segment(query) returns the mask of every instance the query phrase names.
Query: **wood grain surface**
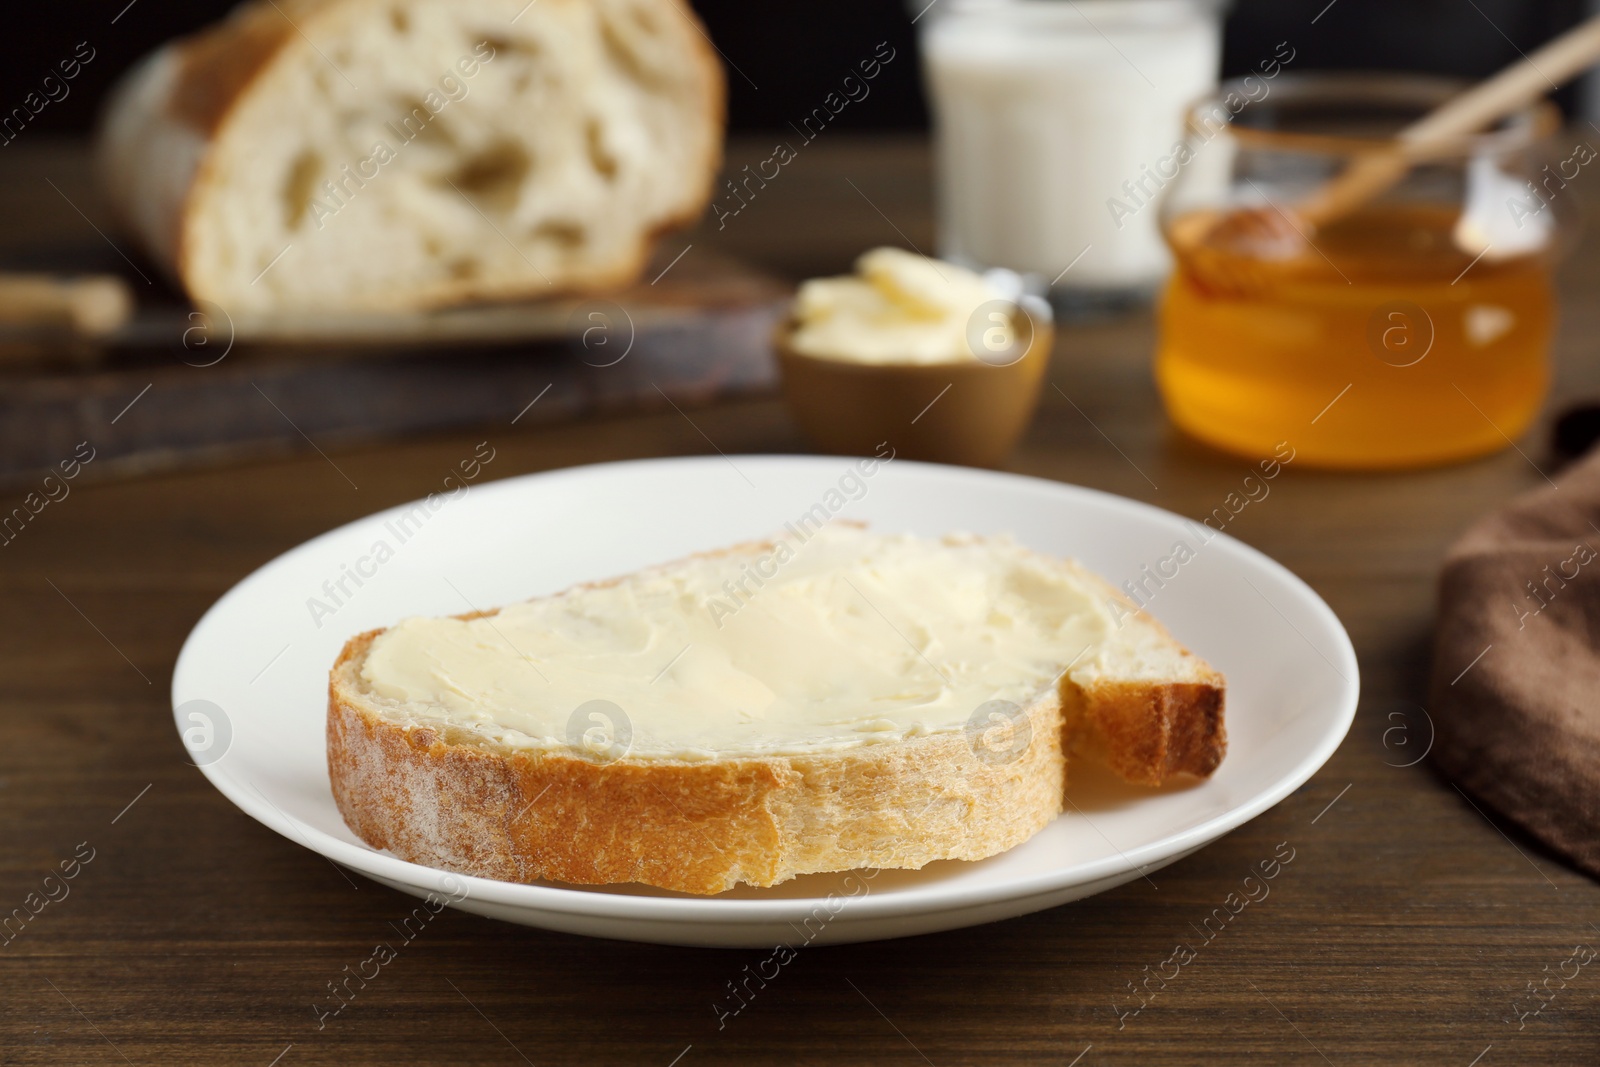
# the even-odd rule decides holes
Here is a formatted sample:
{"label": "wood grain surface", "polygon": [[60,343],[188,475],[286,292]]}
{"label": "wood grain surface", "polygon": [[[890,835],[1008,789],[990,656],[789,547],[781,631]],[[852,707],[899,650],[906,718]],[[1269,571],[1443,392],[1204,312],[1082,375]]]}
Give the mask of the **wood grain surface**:
{"label": "wood grain surface", "polygon": [[[1227,531],[1281,560],[1322,593],[1352,632],[1365,689],[1353,732],[1325,769],[1281,805],[1186,860],[1107,894],[1025,918],[941,935],[804,952],[721,1029],[713,1006],[759,953],[642,946],[550,934],[446,910],[339,1015],[320,1027],[312,1007],[415,903],[272,833],[231,806],[184,760],[166,689],[179,644],[206,607],[252,568],[329,527],[429,492],[443,472],[487,436],[499,452],[491,476],[642,456],[806,450],[779,401],[756,398],[701,409],[515,428],[497,407],[474,432],[145,480],[84,482],[39,514],[0,556],[0,915],[21,904],[67,861],[77,875],[0,950],[0,1064],[677,1064],[1233,1064],[1579,1064],[1600,1061],[1600,969],[1585,969],[1536,1016],[1516,1018],[1513,1001],[1600,935],[1600,890],[1413,760],[1428,743],[1422,719],[1388,717],[1424,700],[1435,573],[1446,545],[1474,515],[1560,471],[1545,457],[1543,429],[1486,461],[1380,477],[1288,469]],[[1062,330],[1042,408],[1010,466],[1020,472],[1101,488],[1200,517],[1238,485],[1247,465],[1184,440],[1165,424],[1149,375],[1153,319],[1142,313]],[[789,277],[844,268],[855,252],[878,242],[932,246],[927,153],[921,142],[821,137],[723,231],[708,225],[689,239]],[[10,242],[101,243],[84,218],[37,175],[47,172],[76,200],[83,188],[70,151],[15,145],[0,163]],[[1565,265],[1559,377],[1551,408],[1598,391],[1600,244],[1585,242]],[[1295,852],[1264,900],[1247,908],[1136,1016],[1131,991],[1283,842]],[[734,144],[729,169],[764,157],[764,144]],[[1568,190],[1600,204],[1600,178],[1589,176]]]}

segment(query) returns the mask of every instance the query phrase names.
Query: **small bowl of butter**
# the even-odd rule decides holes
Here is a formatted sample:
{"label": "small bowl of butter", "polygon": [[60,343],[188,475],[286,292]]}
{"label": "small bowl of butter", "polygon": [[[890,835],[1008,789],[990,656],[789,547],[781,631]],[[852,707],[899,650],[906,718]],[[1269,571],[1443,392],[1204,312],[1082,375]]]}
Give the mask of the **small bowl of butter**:
{"label": "small bowl of butter", "polygon": [[876,248],[858,257],[855,274],[805,281],[774,339],[786,400],[801,430],[826,452],[850,455],[878,454],[886,443],[898,457],[995,468],[1003,463],[1028,425],[1037,404],[1053,342],[1052,314],[1046,301],[1024,293],[1021,278],[1007,271],[973,272],[956,265],[893,248]]}

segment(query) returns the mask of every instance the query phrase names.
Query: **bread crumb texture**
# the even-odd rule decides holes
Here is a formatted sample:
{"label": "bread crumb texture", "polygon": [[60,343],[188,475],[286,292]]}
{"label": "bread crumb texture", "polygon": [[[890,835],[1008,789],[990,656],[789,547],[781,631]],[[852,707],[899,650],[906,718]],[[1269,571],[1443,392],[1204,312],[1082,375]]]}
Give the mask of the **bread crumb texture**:
{"label": "bread crumb texture", "polygon": [[622,286],[639,276],[658,233],[699,217],[720,158],[724,93],[720,64],[687,6],[666,0],[477,0],[255,0],[218,25],[149,57],[118,89],[104,125],[100,155],[106,184],[124,222],[178,275],[193,298],[214,301],[236,316],[280,310],[395,311],[489,299],[554,295]]}

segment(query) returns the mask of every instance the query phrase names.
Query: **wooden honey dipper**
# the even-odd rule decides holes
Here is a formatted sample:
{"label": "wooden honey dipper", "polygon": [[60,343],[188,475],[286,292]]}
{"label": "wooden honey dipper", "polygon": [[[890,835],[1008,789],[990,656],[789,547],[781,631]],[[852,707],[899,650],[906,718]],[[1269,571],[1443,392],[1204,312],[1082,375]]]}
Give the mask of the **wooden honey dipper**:
{"label": "wooden honey dipper", "polygon": [[[1398,183],[1414,164],[1450,151],[1464,138],[1537,101],[1548,91],[1600,60],[1600,16],[1594,16],[1559,36],[1491,78],[1458,95],[1396,134],[1390,146],[1359,153],[1339,174],[1297,204],[1244,208],[1215,219],[1196,220],[1206,225],[1203,233],[1175,231],[1178,240],[1191,249],[1241,247],[1260,248],[1271,259],[1288,259],[1303,252],[1317,230],[1351,214]],[[1235,294],[1258,291],[1266,282],[1234,256],[1207,256],[1199,266],[1208,283]]]}

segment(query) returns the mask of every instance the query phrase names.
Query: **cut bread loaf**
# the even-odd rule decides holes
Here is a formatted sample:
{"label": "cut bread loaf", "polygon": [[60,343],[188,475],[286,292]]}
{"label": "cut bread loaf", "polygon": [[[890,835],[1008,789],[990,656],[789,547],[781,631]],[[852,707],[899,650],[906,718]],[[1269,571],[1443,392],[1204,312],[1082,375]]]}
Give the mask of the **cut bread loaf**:
{"label": "cut bread loaf", "polygon": [[331,673],[327,744],[334,797],[348,824],[365,842],[427,866],[510,881],[637,882],[694,893],[716,893],[739,883],[768,887],[800,874],[870,867],[919,868],[933,860],[987,858],[1027,840],[1062,811],[1068,750],[1092,753],[1130,781],[1153,784],[1214,771],[1224,753],[1223,679],[1107,584],[1075,564],[1038,555],[1005,538],[884,536],[838,523],[681,561],[489,613],[444,619],[413,619],[350,640]]}
{"label": "cut bread loaf", "polygon": [[708,201],[720,154],[724,92],[720,64],[686,4],[668,0],[251,0],[218,25],[149,55],[118,87],[104,117],[98,150],[101,176],[122,221],[197,300],[213,301],[237,319],[285,310],[403,311],[475,300],[545,296],[621,286],[639,276],[659,231],[696,219]]}

